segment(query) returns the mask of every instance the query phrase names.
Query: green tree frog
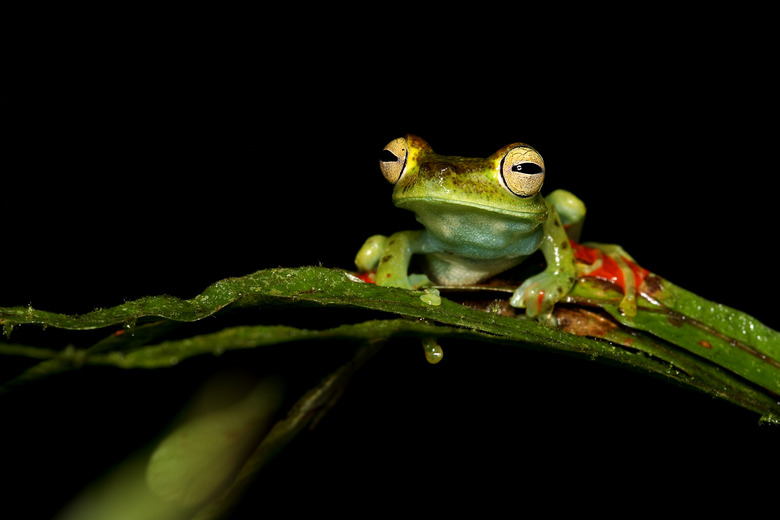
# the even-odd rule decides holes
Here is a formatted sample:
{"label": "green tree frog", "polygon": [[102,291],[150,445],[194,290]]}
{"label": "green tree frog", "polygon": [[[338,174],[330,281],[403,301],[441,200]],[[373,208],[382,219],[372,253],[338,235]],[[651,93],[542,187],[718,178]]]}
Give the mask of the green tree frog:
{"label": "green tree frog", "polygon": [[[539,249],[544,256],[547,269],[528,279],[517,288],[510,300],[511,305],[526,309],[527,316],[548,319],[555,303],[566,295],[576,281],[575,260],[570,238],[577,239],[585,213],[585,205],[568,191],[558,190],[543,198],[540,192],[545,176],[545,169],[541,154],[525,143],[509,144],[485,159],[438,155],[422,138],[409,135],[391,141],[384,149],[380,164],[383,175],[393,186],[393,201],[396,206],[413,211],[424,229],[398,232],[388,237],[380,235],[370,237],[357,254],[355,262],[359,270],[366,272],[376,271],[376,283],[381,286],[413,289],[431,280],[438,285],[467,285],[476,284],[517,265]],[[416,254],[423,255],[427,265],[427,278],[408,274],[411,257]]]}

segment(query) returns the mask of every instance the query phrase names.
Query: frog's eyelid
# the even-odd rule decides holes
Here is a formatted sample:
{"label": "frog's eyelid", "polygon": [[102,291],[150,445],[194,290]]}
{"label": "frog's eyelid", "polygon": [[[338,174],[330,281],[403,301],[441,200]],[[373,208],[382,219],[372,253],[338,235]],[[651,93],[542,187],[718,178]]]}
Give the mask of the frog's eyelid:
{"label": "frog's eyelid", "polygon": [[380,168],[384,176],[391,184],[395,184],[402,176],[406,169],[408,154],[408,145],[405,138],[397,138],[389,143],[384,149],[380,157]]}
{"label": "frog's eyelid", "polygon": [[380,155],[380,162],[397,162],[399,158],[392,152],[389,150],[385,148],[386,149],[383,149]]}

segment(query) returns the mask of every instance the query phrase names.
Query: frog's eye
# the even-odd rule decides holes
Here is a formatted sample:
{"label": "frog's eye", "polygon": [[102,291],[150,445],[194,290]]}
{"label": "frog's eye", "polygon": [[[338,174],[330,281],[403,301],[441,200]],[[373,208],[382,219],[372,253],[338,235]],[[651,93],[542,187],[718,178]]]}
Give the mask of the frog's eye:
{"label": "frog's eye", "polygon": [[407,142],[405,138],[397,138],[389,143],[384,149],[380,157],[380,168],[384,176],[391,184],[395,184],[403,174],[406,168],[408,152]]}
{"label": "frog's eye", "polygon": [[532,148],[525,146],[518,146],[508,150],[501,161],[501,175],[505,187],[514,194],[520,197],[527,198],[536,195],[541,189],[545,175],[544,164],[540,155]]}

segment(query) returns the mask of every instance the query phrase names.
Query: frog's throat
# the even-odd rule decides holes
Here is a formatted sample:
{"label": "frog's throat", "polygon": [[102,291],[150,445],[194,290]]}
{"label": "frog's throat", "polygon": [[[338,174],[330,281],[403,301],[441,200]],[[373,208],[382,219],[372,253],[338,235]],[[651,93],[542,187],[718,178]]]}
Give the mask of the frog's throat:
{"label": "frog's throat", "polygon": [[441,204],[433,204],[427,200],[423,203],[400,206],[414,212],[418,222],[425,226],[424,241],[417,252],[443,252],[461,257],[484,260],[489,259],[512,258],[529,255],[537,249],[543,237],[543,221],[546,214],[519,212],[509,213],[479,204],[464,205],[447,201]]}

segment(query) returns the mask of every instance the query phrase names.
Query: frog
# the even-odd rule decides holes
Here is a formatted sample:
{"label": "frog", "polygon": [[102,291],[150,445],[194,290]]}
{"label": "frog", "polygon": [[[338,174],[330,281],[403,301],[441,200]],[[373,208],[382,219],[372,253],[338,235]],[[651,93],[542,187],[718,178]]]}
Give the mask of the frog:
{"label": "frog", "polygon": [[[526,316],[542,321],[554,322],[552,311],[556,303],[563,299],[575,284],[577,277],[574,248],[579,237],[586,212],[585,204],[568,190],[556,190],[544,197],[541,193],[546,173],[543,157],[535,148],[520,141],[505,146],[484,159],[437,154],[428,143],[418,136],[409,134],[393,140],[385,147],[380,158],[380,170],[387,181],[393,186],[392,199],[396,207],[413,212],[423,229],[399,231],[389,235],[373,235],[367,239],[355,257],[355,264],[361,273],[373,273],[376,285],[411,290],[434,286],[465,286],[479,284],[520,264],[539,250],[547,266],[540,272],[528,278],[514,290],[509,300],[511,306],[525,310]],[[424,258],[424,273],[408,273],[413,254]],[[437,302],[428,292],[422,300]]]}

